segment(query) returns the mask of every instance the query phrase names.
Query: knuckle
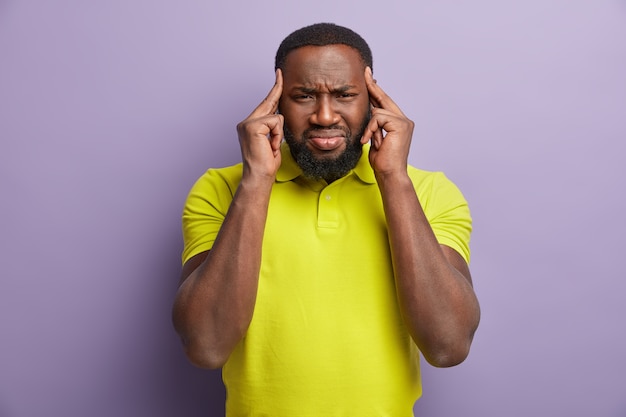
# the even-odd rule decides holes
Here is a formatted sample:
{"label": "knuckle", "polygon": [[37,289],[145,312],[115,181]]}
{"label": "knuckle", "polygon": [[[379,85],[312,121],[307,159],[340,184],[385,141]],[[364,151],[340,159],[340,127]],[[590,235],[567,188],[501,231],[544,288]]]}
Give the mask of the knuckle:
{"label": "knuckle", "polygon": [[249,134],[253,132],[254,128],[253,123],[249,120],[244,120],[237,125],[237,131],[241,134]]}

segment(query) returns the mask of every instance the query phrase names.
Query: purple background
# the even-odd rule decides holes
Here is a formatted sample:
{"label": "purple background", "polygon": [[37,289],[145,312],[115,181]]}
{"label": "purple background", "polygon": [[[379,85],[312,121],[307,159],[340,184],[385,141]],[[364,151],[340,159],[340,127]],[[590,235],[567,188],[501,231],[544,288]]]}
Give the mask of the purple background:
{"label": "purple background", "polygon": [[170,323],[170,309],[180,269],[180,211],[189,186],[208,167],[235,163],[240,155],[234,127],[265,95],[273,82],[273,55],[278,44],[289,31],[316,21],[331,21],[353,27],[369,41],[374,53],[376,79],[417,124],[410,162],[426,169],[445,171],[464,191],[475,217],[472,271],[484,314],[469,360],[455,369],[424,368],[424,397],[416,406],[416,415],[429,417],[626,416],[626,361],[624,239],[626,232],[625,159],[626,121],[626,3],[622,0],[433,1],[335,2],[221,2],[182,0],[34,1],[0,0],[0,417],[65,416],[219,416],[224,412],[219,373],[197,370],[187,363]]}

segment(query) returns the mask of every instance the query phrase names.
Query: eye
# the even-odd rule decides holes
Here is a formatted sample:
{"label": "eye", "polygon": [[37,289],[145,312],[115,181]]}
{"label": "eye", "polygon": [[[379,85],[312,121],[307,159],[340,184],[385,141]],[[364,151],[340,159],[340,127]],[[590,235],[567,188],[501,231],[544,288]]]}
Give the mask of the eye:
{"label": "eye", "polygon": [[347,100],[351,99],[357,96],[357,94],[355,93],[341,93],[336,96],[340,99]]}
{"label": "eye", "polygon": [[299,101],[308,101],[313,99],[314,98],[312,95],[308,94],[299,94],[294,96],[293,95],[294,100]]}

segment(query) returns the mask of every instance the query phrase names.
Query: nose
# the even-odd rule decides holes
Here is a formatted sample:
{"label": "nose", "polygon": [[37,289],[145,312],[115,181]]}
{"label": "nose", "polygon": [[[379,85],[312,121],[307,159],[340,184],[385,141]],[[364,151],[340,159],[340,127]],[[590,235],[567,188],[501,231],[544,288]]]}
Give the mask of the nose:
{"label": "nose", "polygon": [[339,114],[334,107],[332,97],[326,95],[322,95],[317,100],[315,109],[311,115],[310,122],[315,125],[322,126],[332,126],[338,123],[341,118]]}

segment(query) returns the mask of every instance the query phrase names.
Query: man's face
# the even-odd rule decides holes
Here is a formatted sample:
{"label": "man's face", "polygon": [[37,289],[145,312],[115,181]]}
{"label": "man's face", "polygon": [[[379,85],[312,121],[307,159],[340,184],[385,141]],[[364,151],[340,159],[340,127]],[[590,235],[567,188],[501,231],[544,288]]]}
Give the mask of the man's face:
{"label": "man's face", "polygon": [[284,66],[283,75],[284,85],[279,107],[285,119],[284,133],[294,158],[307,176],[318,179],[323,178],[330,182],[347,174],[356,164],[361,156],[362,148],[360,139],[369,120],[370,110],[369,97],[364,75],[364,65],[358,52],[347,45],[330,45],[328,46],[308,46],[299,48],[289,53]]}

